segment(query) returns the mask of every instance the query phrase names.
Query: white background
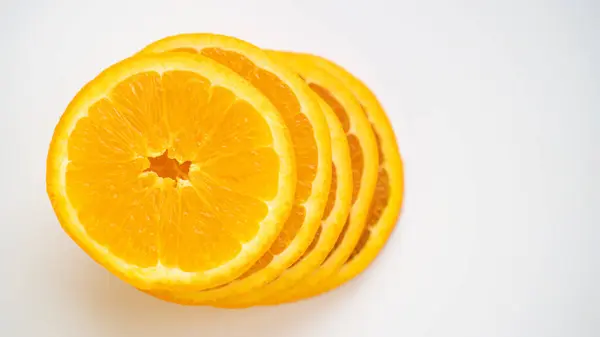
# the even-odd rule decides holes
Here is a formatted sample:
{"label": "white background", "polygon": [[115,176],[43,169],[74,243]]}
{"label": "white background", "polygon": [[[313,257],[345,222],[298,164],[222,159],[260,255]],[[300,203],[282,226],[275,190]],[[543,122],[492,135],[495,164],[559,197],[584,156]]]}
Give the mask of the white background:
{"label": "white background", "polygon": [[[600,1],[517,1],[345,0],[335,1],[27,1],[5,0],[0,3],[0,143],[2,159],[0,175],[0,336],[84,337],[155,336],[287,336],[526,337],[600,337],[600,136]],[[398,228],[372,268],[342,289],[316,299],[291,305],[235,311],[177,306],[156,300],[129,287],[92,262],[61,230],[45,194],[45,160],[54,125],[77,90],[104,68],[163,36],[194,31],[230,34],[269,48],[316,52],[341,63],[367,82],[381,99],[397,132],[406,169],[406,202]]]}

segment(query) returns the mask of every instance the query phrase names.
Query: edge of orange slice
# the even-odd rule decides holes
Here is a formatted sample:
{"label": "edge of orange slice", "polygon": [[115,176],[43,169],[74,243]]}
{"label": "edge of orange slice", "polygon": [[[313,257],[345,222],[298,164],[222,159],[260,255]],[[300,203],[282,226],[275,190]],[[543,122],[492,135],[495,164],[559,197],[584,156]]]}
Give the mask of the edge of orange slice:
{"label": "edge of orange slice", "polygon": [[332,160],[334,167],[333,175],[335,179],[330,192],[327,210],[324,215],[321,226],[310,247],[298,261],[287,269],[276,279],[262,287],[239,296],[229,297],[219,301],[215,306],[226,308],[240,308],[260,304],[263,299],[268,299],[288,290],[310,273],[320,266],[334,246],[350,212],[352,193],[352,171],[349,147],[343,127],[335,114],[323,100],[315,94],[315,99],[319,102],[326,117],[331,134],[332,146]]}
{"label": "edge of orange slice", "polygon": [[315,64],[312,60],[294,53],[275,51],[269,51],[301,76],[308,83],[315,84],[327,91],[329,95],[343,107],[349,119],[348,135],[354,135],[358,140],[362,149],[363,157],[363,170],[357,196],[351,209],[347,225],[330,254],[325,260],[320,267],[304,278],[289,290],[275,295],[271,298],[265,299],[264,304],[271,304],[300,299],[311,295],[337,273],[351,255],[360,238],[365,227],[370,204],[375,191],[378,172],[378,155],[376,139],[371,126],[360,104],[343,82]]}
{"label": "edge of orange slice", "polygon": [[[313,288],[301,297],[314,296],[334,289],[353,278],[365,270],[373,261],[384,247],[395,227],[398,221],[402,207],[404,195],[404,174],[403,163],[394,131],[389,118],[375,95],[361,80],[339,65],[322,57],[309,54],[295,54],[299,57],[303,58],[319,67],[338,79],[351,91],[364,109],[376,136],[380,155],[378,179],[376,190],[367,221],[367,225],[363,231],[359,243],[346,263],[321,284]],[[381,208],[382,203],[386,204]]]}

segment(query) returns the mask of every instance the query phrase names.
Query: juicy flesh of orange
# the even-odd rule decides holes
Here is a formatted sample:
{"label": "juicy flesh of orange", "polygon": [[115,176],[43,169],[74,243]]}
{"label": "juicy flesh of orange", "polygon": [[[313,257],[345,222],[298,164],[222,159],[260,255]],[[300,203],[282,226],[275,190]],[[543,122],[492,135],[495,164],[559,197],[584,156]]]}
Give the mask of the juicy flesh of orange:
{"label": "juicy flesh of orange", "polygon": [[272,147],[273,139],[266,121],[248,102],[239,99],[228,89],[212,85],[209,80],[195,73],[184,71],[167,71],[162,74],[146,72],[132,76],[117,85],[108,95],[91,106],[86,116],[79,120],[68,141],[68,164],[66,174],[67,196],[78,213],[79,220],[91,238],[128,263],[143,267],[162,265],[189,271],[209,270],[226,262],[240,252],[242,244],[252,239],[258,230],[260,222],[268,213],[266,202],[274,197],[278,188],[279,160]]}
{"label": "juicy flesh of orange", "polygon": [[[302,112],[300,104],[293,91],[276,75],[259,67],[244,55],[233,51],[213,47],[201,49],[200,54],[210,58],[228,67],[240,75],[261,91],[273,104],[277,108],[290,132],[295,152],[297,172],[297,182],[295,199],[291,213],[278,237],[268,252],[259,259],[241,278],[244,278],[266,267],[273,259],[277,255],[284,251],[295,237],[304,222],[306,211],[303,204],[310,196],[313,184],[318,168],[318,156],[314,131],[310,122]],[[188,48],[180,48],[171,51],[193,53],[198,51]]]}

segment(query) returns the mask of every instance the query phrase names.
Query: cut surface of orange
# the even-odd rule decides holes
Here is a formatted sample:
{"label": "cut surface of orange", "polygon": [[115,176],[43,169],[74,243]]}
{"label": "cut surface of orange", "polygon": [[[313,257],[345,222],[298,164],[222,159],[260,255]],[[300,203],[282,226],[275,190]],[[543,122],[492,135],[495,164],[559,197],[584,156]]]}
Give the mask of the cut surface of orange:
{"label": "cut surface of orange", "polygon": [[266,254],[243,275],[235,280],[225,285],[204,291],[180,292],[159,291],[151,294],[163,299],[184,304],[213,304],[220,299],[245,293],[264,285],[277,277],[283,271],[299,259],[311,243],[318,229],[326,204],[330,188],[332,170],[331,157],[331,142],[325,118],[318,103],[308,87],[295,73],[273,61],[263,50],[244,41],[227,36],[208,34],[182,34],[160,40],[147,46],[141,53],[179,52],[189,54],[199,54],[210,58],[230,68],[261,91],[279,111],[290,131],[297,165],[297,182],[295,198],[292,210],[280,234]]}
{"label": "cut surface of orange", "polygon": [[378,155],[376,139],[369,122],[360,104],[355,97],[341,81],[319,67],[309,59],[291,53],[271,52],[269,53],[298,73],[321,98],[332,108],[342,125],[348,141],[351,157],[353,187],[352,204],[349,217],[332,250],[320,267],[305,277],[292,288],[262,301],[265,305],[284,301],[302,298],[313,293],[313,289],[317,289],[342,267],[350,257],[354,249],[359,242],[365,226],[369,209],[375,190],[378,172]]}
{"label": "cut surface of orange", "polygon": [[297,58],[302,58],[327,72],[342,82],[351,91],[363,108],[372,126],[373,131],[376,137],[379,156],[377,186],[368,213],[366,225],[354,250],[342,267],[319,285],[302,294],[303,297],[316,295],[333,289],[353,278],[368,267],[384,246],[392,232],[398,220],[402,206],[404,189],[404,177],[403,164],[394,132],[390,122],[384,110],[373,92],[360,80],[345,69],[329,60],[316,56],[305,54],[296,54]]}
{"label": "cut surface of orange", "polygon": [[350,151],[345,132],[340,122],[334,112],[319,96],[315,97],[319,102],[325,115],[330,132],[332,144],[332,182],[326,207],[321,224],[311,244],[302,257],[286,270],[277,278],[264,286],[247,293],[223,299],[215,305],[219,307],[238,308],[261,304],[263,299],[268,299],[288,290],[307,275],[319,267],[330,252],[336,242],[347,219],[350,209],[352,194],[352,171]]}
{"label": "cut surface of orange", "polygon": [[164,53],[130,58],[110,67],[85,86],[70,103],[55,129],[48,155],[47,168],[47,191],[62,227],[91,257],[121,278],[141,289],[203,289],[229,282],[242,274],[267,251],[279,234],[292,206],[296,176],[291,138],[278,111],[266,97],[229,69],[206,57]]}

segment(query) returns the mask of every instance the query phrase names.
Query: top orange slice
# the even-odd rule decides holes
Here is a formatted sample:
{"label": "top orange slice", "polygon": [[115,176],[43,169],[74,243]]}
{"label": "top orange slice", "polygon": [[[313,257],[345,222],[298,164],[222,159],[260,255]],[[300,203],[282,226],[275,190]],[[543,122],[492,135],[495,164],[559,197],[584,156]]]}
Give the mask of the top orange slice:
{"label": "top orange slice", "polygon": [[317,56],[305,54],[294,54],[296,58],[300,58],[322,69],[340,81],[350,90],[365,112],[376,137],[379,156],[377,183],[374,196],[369,209],[366,224],[361,234],[360,239],[345,263],[322,283],[301,294],[301,297],[312,296],[335,288],[353,278],[367,268],[385,245],[397,222],[403,201],[404,185],[403,165],[395,135],[390,122],[384,110],[374,94],[362,81],[340,66],[328,60]]}
{"label": "top orange slice", "polygon": [[244,293],[261,286],[272,280],[301,257],[312,241],[319,226],[326,204],[331,182],[331,141],[325,118],[314,95],[303,81],[293,72],[275,62],[261,49],[246,42],[227,36],[208,34],[183,34],[162,39],[147,46],[140,54],[176,51],[189,54],[198,54],[209,57],[233,70],[261,91],[279,111],[290,131],[296,160],[298,176],[294,203],[292,211],[279,236],[265,255],[246,273],[234,281],[220,287],[203,291],[187,292],[152,292],[156,296],[175,302],[191,304],[210,304],[222,298]]}
{"label": "top orange slice", "polygon": [[292,207],[296,173],[291,139],[277,110],[266,97],[228,68],[202,56],[190,57],[174,53],[130,58],[110,67],[85,86],[70,103],[55,130],[48,154],[47,173],[47,190],[54,209],[65,231],[95,260],[128,282],[142,289],[202,289],[229,282],[243,273],[268,250],[278,235]]}

